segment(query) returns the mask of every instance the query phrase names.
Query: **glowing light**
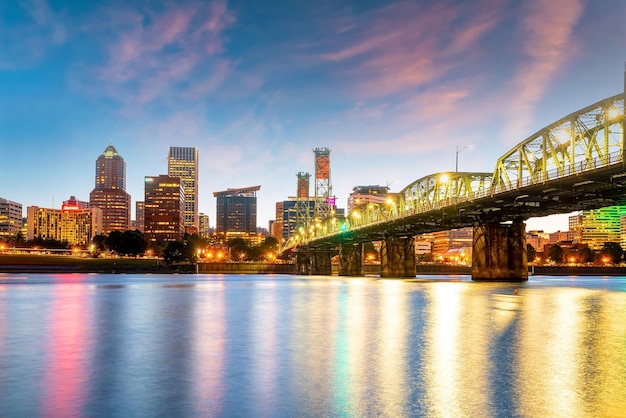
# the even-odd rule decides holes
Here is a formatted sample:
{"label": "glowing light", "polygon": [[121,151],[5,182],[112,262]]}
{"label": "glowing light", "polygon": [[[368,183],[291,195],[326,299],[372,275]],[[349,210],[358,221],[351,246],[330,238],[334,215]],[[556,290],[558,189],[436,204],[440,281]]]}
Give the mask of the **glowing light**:
{"label": "glowing light", "polygon": [[610,110],[609,108],[608,115],[609,119],[614,119],[618,117],[619,116],[619,112],[617,109],[613,108],[611,108]]}
{"label": "glowing light", "polygon": [[446,173],[444,173],[439,176],[439,181],[442,183],[447,183],[450,179],[449,175]]}

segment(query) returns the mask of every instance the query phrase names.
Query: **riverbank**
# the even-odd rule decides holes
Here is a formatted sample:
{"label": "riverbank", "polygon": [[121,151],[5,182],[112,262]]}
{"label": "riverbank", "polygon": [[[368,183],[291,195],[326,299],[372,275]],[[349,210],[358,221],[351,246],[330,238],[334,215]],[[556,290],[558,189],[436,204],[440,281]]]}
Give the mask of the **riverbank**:
{"label": "riverbank", "polygon": [[104,273],[111,274],[132,273],[145,274],[192,273],[196,271],[194,265],[167,265],[161,259],[125,258],[94,258],[78,257],[67,255],[44,255],[22,254],[0,254],[0,273]]}
{"label": "riverbank", "polygon": [[[168,265],[159,259],[129,258],[90,258],[65,255],[0,254],[0,273],[95,273],[118,274],[173,274],[180,273],[221,274],[296,274],[296,265],[287,263],[245,262],[216,262],[192,264]],[[529,275],[570,276],[626,276],[626,267],[620,266],[569,266],[529,266]],[[416,275],[471,275],[471,266],[435,264],[416,264]],[[364,264],[363,269],[364,275],[380,275],[380,264]],[[337,276],[338,266],[333,264],[333,274]]]}

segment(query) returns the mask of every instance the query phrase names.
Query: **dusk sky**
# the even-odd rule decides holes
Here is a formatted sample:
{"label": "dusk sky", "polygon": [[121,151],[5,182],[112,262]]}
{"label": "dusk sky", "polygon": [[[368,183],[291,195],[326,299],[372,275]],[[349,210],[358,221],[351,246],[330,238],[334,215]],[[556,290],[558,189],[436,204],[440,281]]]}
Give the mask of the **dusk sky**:
{"label": "dusk sky", "polygon": [[[57,207],[72,195],[87,201],[95,183],[95,160],[112,143],[127,163],[127,190],[134,201],[143,199],[144,176],[166,174],[168,146],[197,146],[200,155],[199,206],[215,226],[215,191],[258,185],[258,226],[266,227],[274,217],[275,203],[296,194],[296,172],[314,172],[313,148],[330,147],[332,191],[343,209],[354,185],[390,185],[392,193],[430,173],[455,170],[455,147],[464,148],[459,154],[459,171],[493,172],[499,157],[544,126],[597,101],[622,92],[626,54],[626,0],[587,0],[291,1],[63,1],[27,0],[0,2],[0,196],[26,206]],[[567,230],[566,217],[529,221],[529,229]]]}

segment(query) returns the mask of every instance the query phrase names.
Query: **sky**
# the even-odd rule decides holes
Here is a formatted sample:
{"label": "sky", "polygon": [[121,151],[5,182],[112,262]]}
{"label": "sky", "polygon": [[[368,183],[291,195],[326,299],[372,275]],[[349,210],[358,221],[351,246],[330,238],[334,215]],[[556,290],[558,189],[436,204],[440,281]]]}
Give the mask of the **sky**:
{"label": "sky", "polygon": [[[144,177],[167,173],[167,153],[170,146],[198,147],[199,155],[199,208],[215,226],[215,190],[262,185],[257,195],[258,225],[265,228],[275,216],[275,203],[296,195],[296,173],[314,171],[314,148],[329,148],[332,190],[340,207],[346,208],[348,195],[356,185],[388,185],[393,193],[425,175],[454,170],[457,146],[459,171],[493,172],[499,157],[546,125],[595,102],[623,91],[626,51],[626,0],[456,0],[372,1],[368,0],[266,1],[89,1],[15,0],[0,3],[0,197],[28,206],[57,207],[72,195],[86,201],[95,184],[95,160],[112,143],[126,162],[127,190],[134,201],[143,200]],[[567,230],[567,216],[529,219],[526,229]]]}

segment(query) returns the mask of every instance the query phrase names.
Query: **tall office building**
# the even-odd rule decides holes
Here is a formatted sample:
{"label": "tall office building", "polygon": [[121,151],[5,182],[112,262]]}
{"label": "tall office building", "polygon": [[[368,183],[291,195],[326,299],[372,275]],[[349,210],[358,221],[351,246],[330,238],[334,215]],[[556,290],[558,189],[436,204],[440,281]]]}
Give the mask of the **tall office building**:
{"label": "tall office building", "polygon": [[313,219],[315,207],[315,200],[308,198],[305,200],[290,196],[289,200],[276,203],[275,224],[275,237],[280,245],[284,245],[292,235],[305,232],[298,229],[308,226],[305,224],[299,223],[302,218],[309,219]]}
{"label": "tall office building", "polygon": [[96,168],[95,187],[90,194],[89,203],[91,207],[96,207],[101,209],[103,218],[102,233],[107,234],[112,231],[127,231],[130,227],[130,218],[131,196],[125,191],[126,183],[126,168],[124,160],[113,145],[109,145],[96,161]]}
{"label": "tall office building", "polygon": [[214,192],[214,196],[217,200],[216,221],[216,230],[218,234],[223,234],[227,236],[235,236],[256,235],[257,221],[257,204],[256,191],[260,190],[260,186],[253,186],[244,188],[230,188],[225,191]]}
{"label": "tall office building", "polygon": [[182,240],[185,232],[184,221],[185,197],[182,181],[179,177],[173,177],[165,175],[158,176],[145,176],[145,183],[144,216],[144,235],[147,241],[154,242],[178,241]]}
{"label": "tall office building", "polygon": [[185,194],[185,231],[188,233],[197,233],[199,228],[198,201],[198,150],[194,147],[170,147],[168,154],[168,176],[181,178]]}
{"label": "tall office building", "polygon": [[144,231],[144,202],[142,201],[136,201],[135,218],[135,228],[138,230],[143,233]]}
{"label": "tall office building", "polygon": [[6,237],[4,238],[14,237],[21,232],[22,222],[22,204],[2,198],[0,198],[0,238]]}
{"label": "tall office building", "polygon": [[620,222],[621,214],[626,214],[626,206],[611,206],[598,209],[583,211],[580,225],[581,235],[581,242],[593,250],[601,250],[606,242],[620,243]]}
{"label": "tall office building", "polygon": [[203,213],[199,213],[199,226],[198,235],[202,238],[208,238],[210,235],[210,230],[209,215],[207,215]]}
{"label": "tall office building", "polygon": [[102,232],[102,209],[94,207],[83,207],[80,202],[72,196],[69,200],[64,202],[61,209],[57,209],[41,208],[37,206],[29,206],[27,209],[27,239],[31,240],[35,238],[50,239],[61,241],[65,241],[73,245],[77,245],[86,246],[90,245],[94,237]]}

